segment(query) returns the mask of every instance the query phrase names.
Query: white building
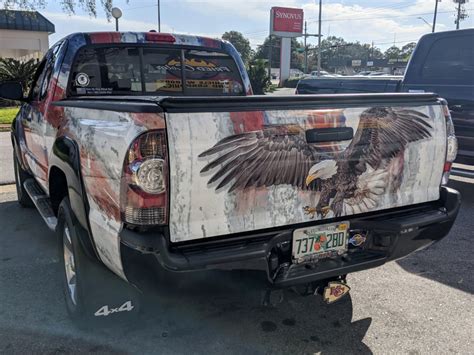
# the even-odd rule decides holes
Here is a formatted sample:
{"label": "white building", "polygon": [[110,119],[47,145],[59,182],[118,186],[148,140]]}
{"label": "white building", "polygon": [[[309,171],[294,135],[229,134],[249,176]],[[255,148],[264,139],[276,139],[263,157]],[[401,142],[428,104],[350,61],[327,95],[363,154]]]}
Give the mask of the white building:
{"label": "white building", "polygon": [[27,60],[33,58],[41,59],[49,48],[49,35],[55,32],[55,25],[38,12],[7,10],[0,10],[0,58],[13,58],[19,60]]}

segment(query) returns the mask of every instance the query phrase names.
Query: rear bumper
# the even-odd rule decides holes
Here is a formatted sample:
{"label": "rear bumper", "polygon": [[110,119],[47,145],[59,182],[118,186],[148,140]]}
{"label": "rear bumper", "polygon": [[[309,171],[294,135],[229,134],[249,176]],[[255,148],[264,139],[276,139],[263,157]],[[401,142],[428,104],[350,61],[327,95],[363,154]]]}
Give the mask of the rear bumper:
{"label": "rear bumper", "polygon": [[460,194],[454,189],[442,187],[440,201],[392,211],[370,214],[350,220],[351,230],[363,234],[367,237],[366,242],[359,247],[350,247],[347,254],[331,259],[324,259],[315,263],[291,264],[291,244],[294,227],[242,237],[229,238],[219,241],[196,241],[196,243],[180,246],[170,246],[163,235],[159,235],[155,232],[140,233],[125,229],[121,232],[121,240],[124,246],[138,251],[144,254],[151,254],[165,268],[172,271],[186,271],[208,269],[244,269],[261,270],[266,272],[269,282],[280,288],[308,282],[312,282],[379,266],[388,261],[400,258],[441,239],[447,235],[455,220],[460,206]]}

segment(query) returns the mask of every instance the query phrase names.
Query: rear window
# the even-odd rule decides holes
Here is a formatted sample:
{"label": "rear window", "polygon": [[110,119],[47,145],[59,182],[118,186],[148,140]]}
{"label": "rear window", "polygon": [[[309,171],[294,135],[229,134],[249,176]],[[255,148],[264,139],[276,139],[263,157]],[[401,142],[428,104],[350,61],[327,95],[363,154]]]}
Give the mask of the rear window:
{"label": "rear window", "polygon": [[196,50],[189,50],[185,52],[185,66],[186,88],[188,94],[193,95],[236,95],[243,93],[243,87],[240,79],[240,75],[233,59],[226,54],[218,52],[212,52]]}
{"label": "rear window", "polygon": [[210,96],[243,95],[244,91],[240,73],[232,57],[224,53],[205,50],[199,50],[145,47],[87,47],[80,50],[73,65],[70,89],[71,95],[116,95],[139,94],[166,95],[195,95]]}
{"label": "rear window", "polygon": [[457,36],[440,39],[433,43],[422,69],[422,77],[426,83],[464,84],[472,85],[474,82],[474,42],[471,36]]}

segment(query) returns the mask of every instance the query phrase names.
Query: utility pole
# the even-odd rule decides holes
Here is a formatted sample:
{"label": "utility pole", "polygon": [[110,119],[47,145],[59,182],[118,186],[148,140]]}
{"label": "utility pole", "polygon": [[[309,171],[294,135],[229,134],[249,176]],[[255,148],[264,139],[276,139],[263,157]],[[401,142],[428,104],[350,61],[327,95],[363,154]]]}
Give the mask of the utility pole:
{"label": "utility pole", "polygon": [[270,33],[269,38],[269,56],[268,71],[268,75],[270,78],[271,80],[271,76],[272,60],[272,54],[273,50],[272,43],[272,36]]}
{"label": "utility pole", "polygon": [[304,73],[307,74],[307,63],[308,55],[307,57],[308,52],[307,43],[307,23],[305,20],[304,27]]}
{"label": "utility pole", "polygon": [[457,17],[456,22],[456,30],[459,30],[460,24],[460,19],[461,5],[461,1],[459,0],[457,1],[458,3]]}
{"label": "utility pole", "polygon": [[321,52],[322,54],[321,45],[321,28],[322,8],[322,0],[319,0],[319,14],[318,33],[318,59],[317,63],[318,73],[318,77],[320,76],[321,66]]}
{"label": "utility pole", "polygon": [[435,5],[433,21],[432,28],[432,33],[434,33],[435,32],[436,22],[437,15],[438,3],[439,0],[435,0]]}
{"label": "utility pole", "polygon": [[458,4],[457,13],[457,17],[455,21],[456,25],[456,30],[459,30],[460,26],[460,21],[462,16],[461,15],[461,5],[465,3],[465,0],[456,0],[457,4]]}
{"label": "utility pole", "polygon": [[307,23],[305,20],[304,31],[304,35],[303,33],[304,39],[304,73],[307,74],[308,68],[308,52],[307,41],[307,37],[319,37],[319,35],[317,34],[311,34],[307,33]]}
{"label": "utility pole", "polygon": [[157,8],[158,24],[158,32],[161,32],[161,28],[160,13],[160,0],[157,0]]}

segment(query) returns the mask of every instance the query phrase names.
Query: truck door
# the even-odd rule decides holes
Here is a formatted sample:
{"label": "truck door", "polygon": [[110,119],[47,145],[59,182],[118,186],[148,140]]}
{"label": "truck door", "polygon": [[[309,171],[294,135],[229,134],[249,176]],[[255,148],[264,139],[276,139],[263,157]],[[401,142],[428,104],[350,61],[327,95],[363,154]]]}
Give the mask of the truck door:
{"label": "truck door", "polygon": [[31,91],[29,95],[29,102],[25,106],[25,111],[22,117],[22,121],[25,133],[25,138],[27,147],[26,156],[27,161],[30,168],[39,183],[47,190],[48,160],[48,151],[46,143],[46,135],[53,135],[56,127],[52,127],[48,119],[51,114],[49,111],[49,105],[54,95],[55,85],[56,81],[54,77],[59,66],[56,62],[59,52],[64,42],[60,42],[50,49],[41,62],[35,75]]}

